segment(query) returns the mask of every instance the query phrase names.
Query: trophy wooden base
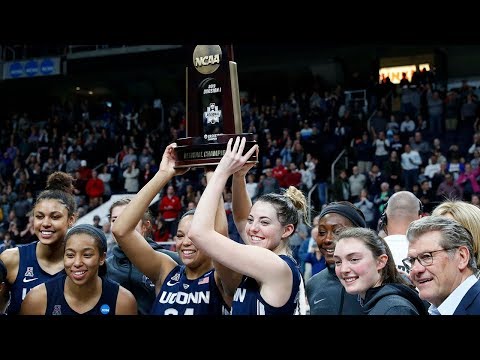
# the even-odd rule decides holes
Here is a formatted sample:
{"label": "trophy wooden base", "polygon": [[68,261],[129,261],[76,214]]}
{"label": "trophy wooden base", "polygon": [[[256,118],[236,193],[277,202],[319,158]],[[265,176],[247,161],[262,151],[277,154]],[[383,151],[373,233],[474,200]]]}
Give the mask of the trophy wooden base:
{"label": "trophy wooden base", "polygon": [[[198,167],[218,164],[225,153],[227,144],[230,138],[242,137],[246,137],[246,143],[244,153],[257,143],[256,142],[252,133],[243,133],[239,134],[218,134],[215,141],[209,141],[202,137],[189,137],[176,139],[177,147],[175,149],[177,160],[174,168]],[[250,163],[257,163],[258,160],[255,152],[247,162]]]}

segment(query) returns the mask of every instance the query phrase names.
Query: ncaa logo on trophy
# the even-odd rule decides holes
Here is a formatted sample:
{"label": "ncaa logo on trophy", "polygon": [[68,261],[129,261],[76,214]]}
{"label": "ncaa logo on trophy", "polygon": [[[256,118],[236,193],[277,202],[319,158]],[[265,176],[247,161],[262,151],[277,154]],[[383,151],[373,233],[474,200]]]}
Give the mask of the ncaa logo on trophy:
{"label": "ncaa logo on trophy", "polygon": [[[179,168],[212,165],[217,165],[225,153],[228,140],[237,136],[246,137],[245,153],[256,143],[252,133],[242,133],[242,124],[237,69],[237,65],[233,60],[233,47],[229,45],[198,45],[193,48],[191,61],[186,70],[186,102],[187,106],[186,125],[186,137],[177,139],[177,146],[175,150],[177,158],[175,167]],[[256,153],[249,160],[249,162],[257,162]]]}

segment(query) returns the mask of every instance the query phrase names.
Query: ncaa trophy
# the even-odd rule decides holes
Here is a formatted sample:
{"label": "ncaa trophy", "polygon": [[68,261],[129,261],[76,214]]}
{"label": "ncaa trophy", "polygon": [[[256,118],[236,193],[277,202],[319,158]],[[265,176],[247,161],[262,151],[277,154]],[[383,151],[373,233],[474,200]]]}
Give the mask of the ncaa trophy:
{"label": "ncaa trophy", "polygon": [[[191,64],[186,68],[186,103],[187,107],[186,122],[186,137],[177,139],[176,156],[176,168],[194,167],[212,165],[217,165],[225,153],[227,144],[230,138],[246,137],[245,153],[256,143],[252,133],[242,133],[242,124],[237,69],[237,65],[233,60],[233,49],[231,45],[198,45],[193,48],[193,56]],[[257,157],[254,153],[248,162],[257,162]]]}

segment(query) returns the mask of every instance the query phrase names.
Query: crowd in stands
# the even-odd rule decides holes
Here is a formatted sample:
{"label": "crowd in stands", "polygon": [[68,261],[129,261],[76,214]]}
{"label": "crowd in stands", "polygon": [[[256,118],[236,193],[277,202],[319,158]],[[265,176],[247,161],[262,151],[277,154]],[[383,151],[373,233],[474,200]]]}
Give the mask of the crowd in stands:
{"label": "crowd in stands", "polygon": [[[437,85],[432,74],[421,72],[408,81],[405,77],[398,86],[385,79],[379,84],[372,76],[370,84],[357,81],[326,90],[315,86],[308,90],[293,90],[285,99],[274,95],[267,101],[258,101],[254,93],[241,99],[243,131],[254,134],[260,148],[259,163],[247,176],[247,191],[252,199],[293,186],[307,194],[313,189],[312,205],[317,213],[330,201],[350,201],[362,210],[369,228],[374,229],[389,197],[395,192],[406,190],[413,192],[423,204],[425,213],[430,213],[435,205],[446,198],[455,198],[478,204],[480,189],[480,124],[477,92],[465,81],[461,88],[447,92]],[[162,154],[168,144],[186,136],[185,106],[180,102],[169,106],[165,116],[148,102],[116,104],[112,107],[105,105],[101,111],[93,111],[88,100],[68,101],[62,104],[50,104],[49,118],[37,118],[35,114],[12,112],[2,123],[0,144],[0,251],[11,246],[28,243],[34,240],[29,213],[37,194],[44,188],[48,175],[58,170],[72,174],[75,180],[75,195],[80,217],[108,200],[112,194],[136,194],[157,172]],[[152,210],[156,219],[152,237],[157,241],[171,240],[181,215],[196,206],[207,183],[201,168],[172,179]],[[227,182],[224,192],[225,208],[230,225],[230,237],[240,242],[231,214],[231,183]],[[367,89],[366,109],[356,102],[346,103],[345,89]],[[299,226],[291,244],[296,258],[302,243],[311,236],[308,226]],[[331,163],[343,149],[348,154],[348,167],[339,169],[331,180]]]}

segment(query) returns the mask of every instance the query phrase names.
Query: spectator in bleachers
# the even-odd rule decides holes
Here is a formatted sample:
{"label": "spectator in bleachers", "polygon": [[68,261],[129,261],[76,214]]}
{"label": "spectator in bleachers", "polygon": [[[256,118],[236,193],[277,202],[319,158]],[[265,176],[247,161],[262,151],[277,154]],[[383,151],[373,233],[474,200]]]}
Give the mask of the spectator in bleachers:
{"label": "spectator in bleachers", "polygon": [[145,164],[142,170],[140,170],[139,181],[139,185],[140,189],[142,187],[152,179],[155,173],[151,170],[151,166],[150,162],[149,162]]}
{"label": "spectator in bleachers", "polygon": [[88,198],[88,205],[90,210],[94,209],[103,203],[103,199],[105,188],[104,183],[98,176],[97,172],[94,168],[91,172],[91,178],[88,179],[85,186],[85,192]]}
{"label": "spectator in bleachers", "polygon": [[115,157],[110,156],[108,157],[107,158],[107,170],[108,172],[111,176],[111,184],[112,192],[113,192],[117,193],[122,191],[123,189],[123,182],[120,181],[121,174],[120,169],[118,165],[115,161]]}
{"label": "spectator in bleachers", "polygon": [[380,131],[376,134],[378,134],[376,138],[374,138],[373,145],[375,149],[374,158],[374,163],[378,165],[381,170],[385,169],[384,168],[384,163],[388,160],[388,156],[390,149],[390,142],[387,138],[386,140],[385,132],[384,131]]}
{"label": "spectator in bleachers", "polygon": [[[309,248],[305,258],[305,262],[304,281],[308,281],[310,278],[326,268],[326,262],[325,258],[320,251],[318,245],[314,241]],[[312,232],[313,236],[317,236],[318,232],[318,227],[313,227]],[[308,239],[304,242],[308,244]]]}
{"label": "spectator in bleachers", "polygon": [[430,182],[429,180],[425,179],[421,181],[419,189],[415,194],[416,197],[422,202],[423,208],[424,213],[430,214],[433,210],[436,198],[435,194],[431,187]]}
{"label": "spectator in bleachers", "polygon": [[20,238],[19,243],[24,244],[26,244],[34,242],[38,240],[38,238],[35,232],[34,222],[34,218],[30,211],[30,215],[28,217],[28,221],[22,229],[19,234]]}
{"label": "spectator in bleachers", "polygon": [[98,173],[98,177],[103,183],[104,188],[103,195],[103,201],[107,201],[111,196],[112,194],[111,181],[112,177],[110,173],[108,171],[108,167],[107,165],[103,165],[99,174]]}
{"label": "spectator in bleachers", "polygon": [[387,182],[382,182],[380,186],[380,193],[374,196],[373,201],[377,209],[379,215],[383,213],[388,202],[388,201],[393,193],[393,192],[390,188],[390,184]]}
{"label": "spectator in bleachers", "polygon": [[166,227],[172,236],[177,232],[177,224],[182,208],[181,202],[180,198],[176,194],[175,189],[173,185],[169,185],[167,188],[166,194],[161,198],[158,207],[158,211],[161,213],[166,225]]}
{"label": "spectator in bleachers", "polygon": [[352,174],[348,179],[350,186],[350,191],[351,201],[354,202],[358,201],[360,196],[361,190],[364,189],[367,181],[367,179],[364,173],[360,173],[359,168],[359,167],[355,165],[352,169]]}
{"label": "spectator in bleachers", "polygon": [[467,131],[465,132],[475,131],[474,126],[475,121],[478,116],[478,106],[476,101],[472,93],[468,93],[466,97],[466,101],[461,105],[460,112],[460,119],[458,129],[458,131],[462,132]]}
{"label": "spectator in bleachers", "polygon": [[124,188],[127,193],[137,193],[139,189],[139,179],[140,171],[137,167],[137,162],[136,160],[132,160],[127,167],[123,172],[124,184]]}
{"label": "spectator in bleachers", "polygon": [[100,230],[104,229],[103,228],[103,227],[100,223],[101,219],[99,215],[95,215],[93,218],[93,223],[90,225],[92,225],[96,228]]}
{"label": "spectator in bleachers", "polygon": [[381,184],[386,181],[385,176],[380,170],[378,166],[379,165],[374,164],[371,169],[368,173],[366,187],[370,196],[374,198],[376,195],[380,194],[381,190]]}
{"label": "spectator in bleachers", "polygon": [[387,182],[389,182],[390,186],[392,187],[396,185],[401,183],[402,177],[402,169],[400,161],[398,156],[397,151],[394,150],[390,153],[388,161],[386,161],[384,165],[384,169],[383,173]]}
{"label": "spectator in bleachers", "polygon": [[27,223],[28,221],[28,213],[29,213],[31,209],[31,205],[30,201],[26,199],[26,193],[22,191],[18,194],[18,198],[17,199],[12,206],[12,208],[15,213],[15,214],[17,221],[17,225],[19,229],[23,229]]}
{"label": "spectator in bleachers", "polygon": [[401,165],[403,172],[403,180],[404,186],[407,191],[413,191],[413,186],[418,180],[419,172],[419,168],[422,163],[422,160],[418,151],[412,150],[410,144],[405,144],[404,151],[401,156]]}
{"label": "spectator in bleachers", "polygon": [[480,174],[480,167],[475,170],[472,168],[471,164],[467,162],[464,164],[465,170],[461,173],[456,181],[462,188],[463,195],[463,199],[468,201],[473,193],[480,193],[480,185],[477,179]]}
{"label": "spectator in bleachers", "polygon": [[427,101],[429,121],[429,130],[431,135],[434,136],[437,134],[441,134],[444,129],[444,106],[443,101],[440,96],[440,94],[437,90],[432,91],[431,86],[427,83]]}
{"label": "spectator in bleachers", "polygon": [[301,162],[299,165],[298,171],[301,175],[301,183],[299,189],[300,189],[305,192],[305,193],[309,191],[313,185],[314,177],[314,173],[306,168],[305,162]]}
{"label": "spectator in bleachers", "polygon": [[445,100],[445,123],[446,131],[455,131],[457,130],[459,114],[460,104],[460,99],[457,92],[452,90],[447,93]]}
{"label": "spectator in bleachers", "polygon": [[400,138],[403,144],[410,142],[410,137],[412,137],[413,136],[416,126],[415,122],[410,117],[408,114],[403,114],[403,119],[400,125]]}
{"label": "spectator in bleachers", "polygon": [[349,200],[351,196],[350,189],[350,185],[348,177],[347,172],[345,169],[341,169],[338,176],[334,181],[333,188],[333,197],[334,201],[349,201]]}
{"label": "spectator in bleachers", "polygon": [[61,154],[58,155],[58,160],[56,163],[54,172],[55,171],[59,171],[66,172],[66,155],[61,153]]}
{"label": "spectator in bleachers", "polygon": [[160,213],[159,213],[155,219],[155,223],[152,228],[153,232],[153,240],[158,243],[170,241],[168,240],[171,239],[171,235],[168,230],[166,226],[165,221]]}
{"label": "spectator in bleachers", "polygon": [[7,249],[9,249],[13,248],[17,246],[16,242],[12,239],[10,232],[8,232],[0,231],[0,254]]}
{"label": "spectator in bleachers", "polygon": [[480,164],[480,148],[479,150],[475,150],[473,154],[473,158],[470,162],[471,165],[474,170],[478,169]]}
{"label": "spectator in bleachers", "polygon": [[149,148],[147,147],[143,147],[142,150],[141,154],[138,157],[139,165],[139,169],[144,170],[147,163],[148,165],[152,159],[153,159],[152,154]]}
{"label": "spectator in bleachers", "polygon": [[193,184],[189,183],[185,185],[185,190],[183,194],[181,196],[181,202],[182,208],[186,208],[189,202],[196,202],[199,195],[194,189],[194,188]]}
{"label": "spectator in bleachers", "polygon": [[479,132],[475,132],[473,135],[473,140],[472,144],[468,149],[468,159],[470,159],[472,158],[474,153],[476,150],[480,150],[480,134]]}
{"label": "spectator in bleachers", "polygon": [[458,179],[459,175],[465,171],[465,167],[464,163],[460,161],[460,157],[457,157],[460,155],[454,154],[450,157],[450,161],[447,163],[446,170],[453,175],[455,181]]}
{"label": "spectator in bleachers", "polygon": [[390,117],[389,122],[387,122],[386,126],[386,130],[385,130],[387,137],[391,142],[391,139],[395,133],[399,133],[400,129],[400,125],[395,114],[391,114]]}
{"label": "spectator in bleachers", "polygon": [[5,151],[0,158],[0,176],[2,180],[4,183],[4,179],[12,172],[13,166],[13,161],[8,155]]}
{"label": "spectator in bleachers", "polygon": [[284,181],[286,189],[290,186],[293,186],[299,189],[301,189],[302,185],[302,175],[300,171],[298,170],[297,166],[294,162],[290,162],[288,166],[288,170],[284,177],[285,177]]}
{"label": "spectator in bleachers", "polygon": [[392,139],[391,141],[390,139],[390,151],[396,151],[398,156],[400,156],[403,151],[404,145],[401,140],[400,135],[399,133],[394,133]]}
{"label": "spectator in bleachers", "polygon": [[259,181],[257,188],[257,192],[256,197],[257,198],[264,194],[273,193],[280,193],[280,187],[279,183],[277,179],[273,177],[271,168],[266,168],[265,170],[264,168],[265,176],[265,177]]}
{"label": "spectator in bleachers", "polygon": [[451,200],[455,199],[460,200],[463,198],[463,192],[461,187],[456,183],[452,174],[447,172],[444,177],[444,179],[439,185],[436,192],[437,201],[443,201],[446,199],[451,199]]}
{"label": "spectator in bleachers", "polygon": [[357,160],[357,164],[361,173],[367,173],[371,170],[373,162],[374,154],[375,149],[372,142],[369,140],[369,136],[367,132],[364,132],[361,139],[356,139],[353,144],[354,152],[355,156]]}
{"label": "spectator in bleachers", "polygon": [[430,158],[424,172],[425,175],[429,181],[433,181],[436,176],[440,175],[441,171],[441,165],[438,161],[438,156],[434,153],[432,154],[431,154]]}
{"label": "spectator in bleachers", "polygon": [[[427,135],[428,126],[427,122],[423,117],[421,114],[419,114],[415,116],[416,121],[415,132],[420,132],[422,136]],[[437,135],[438,134],[434,134],[433,136]]]}
{"label": "spectator in bleachers", "polygon": [[428,156],[429,158],[431,152],[431,148],[429,143],[423,139],[422,133],[419,131],[415,131],[413,139],[410,140],[410,145],[411,149],[418,152],[422,160],[422,164],[427,164],[428,162]]}
{"label": "spectator in bleachers", "polygon": [[370,134],[373,138],[378,137],[378,136],[381,131],[385,132],[386,130],[386,126],[388,121],[383,111],[381,110],[377,110],[375,115],[371,118],[370,123]]}
{"label": "spectator in bleachers", "polygon": [[376,230],[377,227],[376,220],[378,217],[378,211],[375,207],[375,204],[369,198],[368,192],[366,189],[362,189],[359,196],[358,201],[353,204],[361,210],[364,215],[367,226],[371,229]]}
{"label": "spectator in bleachers", "polygon": [[300,140],[294,140],[293,144],[292,157],[292,161],[296,164],[298,164],[305,161],[305,153],[304,148]]}
{"label": "spectator in bleachers", "polygon": [[281,187],[285,188],[286,186],[285,181],[285,177],[288,172],[287,165],[286,163],[285,166],[282,162],[282,158],[278,157],[275,161],[275,165],[272,170],[272,175],[278,182],[280,186]]}
{"label": "spectator in bleachers", "polygon": [[292,160],[293,141],[289,138],[287,138],[281,151],[280,150],[280,154],[282,165],[287,166]]}
{"label": "spectator in bleachers", "polygon": [[81,162],[79,158],[78,160],[78,155],[76,151],[72,151],[70,154],[70,160],[67,162],[66,167],[66,172],[69,173],[73,173],[81,166]]}

